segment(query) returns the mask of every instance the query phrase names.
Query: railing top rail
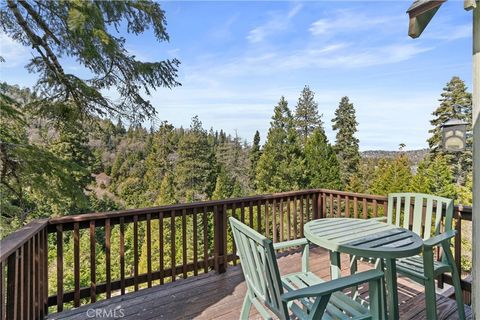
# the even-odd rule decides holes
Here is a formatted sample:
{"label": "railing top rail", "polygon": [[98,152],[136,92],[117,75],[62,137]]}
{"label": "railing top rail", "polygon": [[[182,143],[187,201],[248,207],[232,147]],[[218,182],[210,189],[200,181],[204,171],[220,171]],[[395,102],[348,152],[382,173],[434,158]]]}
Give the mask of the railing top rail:
{"label": "railing top rail", "polygon": [[20,229],[14,232],[6,237],[0,241],[0,261],[4,261],[16,250],[29,240],[39,231],[47,226],[49,219],[38,219],[32,221]]}
{"label": "railing top rail", "polygon": [[161,206],[124,210],[105,212],[97,212],[58,217],[50,219],[49,224],[56,225],[56,224],[71,223],[95,220],[103,220],[109,218],[116,218],[152,213],[175,211],[185,209],[190,209],[235,204],[246,202],[252,202],[268,200],[280,198],[290,197],[316,193],[332,193],[336,195],[340,195],[353,197],[364,198],[371,200],[384,201],[388,198],[384,196],[345,192],[325,189],[309,189],[305,190],[268,194],[218,200],[203,201],[197,202],[177,204],[173,205]]}

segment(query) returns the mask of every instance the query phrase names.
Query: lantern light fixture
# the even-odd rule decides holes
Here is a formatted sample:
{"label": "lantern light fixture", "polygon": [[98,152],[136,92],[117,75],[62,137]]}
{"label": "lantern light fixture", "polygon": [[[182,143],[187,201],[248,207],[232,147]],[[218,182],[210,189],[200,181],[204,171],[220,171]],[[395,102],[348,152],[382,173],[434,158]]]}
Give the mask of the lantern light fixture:
{"label": "lantern light fixture", "polygon": [[454,112],[454,116],[442,125],[442,138],[443,150],[451,152],[460,152],[465,150],[466,144],[466,132],[468,123],[460,119],[458,119],[455,112],[457,108],[462,108],[462,106],[454,105],[453,108]]}

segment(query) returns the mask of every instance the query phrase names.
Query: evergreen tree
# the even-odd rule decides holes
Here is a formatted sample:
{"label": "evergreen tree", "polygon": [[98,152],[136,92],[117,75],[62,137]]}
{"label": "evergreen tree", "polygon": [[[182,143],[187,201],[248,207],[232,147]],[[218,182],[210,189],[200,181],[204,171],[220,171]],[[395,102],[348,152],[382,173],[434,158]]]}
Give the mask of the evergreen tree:
{"label": "evergreen tree", "polygon": [[175,204],[176,202],[175,194],[175,190],[173,178],[172,178],[170,173],[166,173],[163,177],[160,187],[160,189],[157,198],[155,202],[155,205],[166,205]]}
{"label": "evergreen tree", "polygon": [[385,195],[396,192],[408,192],[410,189],[410,183],[412,178],[412,174],[410,168],[410,164],[408,158],[404,153],[391,160],[385,160],[380,163],[378,168],[376,177],[372,185],[372,191],[376,194]]}
{"label": "evergreen tree", "polygon": [[[138,35],[151,28],[156,41],[168,41],[165,14],[158,3],[151,1],[112,2],[108,1],[66,1],[45,3],[41,1],[23,1],[11,0],[8,4],[0,7],[2,33],[21,45],[33,48],[31,61],[27,64],[29,71],[39,73],[37,85],[42,93],[41,102],[37,106],[48,105],[45,111],[51,112],[53,103],[59,107],[58,117],[63,115],[63,101],[73,102],[70,106],[85,114],[111,114],[131,116],[136,121],[146,116],[150,117],[156,113],[151,103],[139,94],[144,91],[149,96],[152,89],[163,87],[171,88],[180,85],[176,80],[179,61],[175,59],[153,62],[143,62],[127,51],[124,38],[117,35],[118,30],[124,26],[127,33]],[[93,75],[91,79],[82,79],[81,74],[66,74],[61,56],[70,56],[89,71],[84,74]],[[120,99],[110,99],[102,93],[115,89],[119,93]]]}
{"label": "evergreen tree", "polygon": [[310,90],[309,86],[305,86],[300,95],[295,111],[295,125],[299,136],[301,140],[303,145],[305,145],[309,136],[312,134],[315,128],[322,126],[321,116],[318,113],[318,103],[314,99],[314,92]]}
{"label": "evergreen tree", "polygon": [[291,190],[296,190],[305,186],[304,168],[304,161],[302,152],[297,133],[295,129],[292,116],[285,98],[281,97],[280,101],[275,108],[267,138],[262,154],[259,160],[257,168],[256,181],[258,190],[262,192],[277,192]]}
{"label": "evergreen tree", "polygon": [[350,179],[346,187],[346,191],[354,192],[359,193],[374,193],[372,190],[372,184],[376,175],[376,171],[378,166],[374,159],[362,158],[359,164],[358,171],[350,177]]}
{"label": "evergreen tree", "polygon": [[261,155],[260,144],[260,135],[258,129],[255,133],[251,150],[250,151],[249,162],[250,160],[249,170],[249,174],[250,186],[254,191],[256,188],[255,177],[256,173],[256,169]]}
{"label": "evergreen tree", "polygon": [[[434,128],[429,131],[432,135],[428,140],[432,155],[440,154],[444,156],[453,173],[455,180],[458,184],[464,184],[467,174],[472,171],[472,144],[473,140],[472,123],[472,98],[463,80],[458,77],[453,77],[447,84],[441,95],[439,107],[431,114],[435,117],[430,122]],[[466,150],[462,152],[447,153],[442,150],[442,132],[441,125],[452,118],[458,118],[468,123],[466,141]],[[454,105],[458,106],[454,111]]]}
{"label": "evergreen tree", "polygon": [[412,191],[417,192],[425,193],[450,198],[456,198],[456,190],[451,169],[450,168],[445,157],[441,155],[437,155],[435,156],[428,156],[420,162],[416,175],[412,178]]}
{"label": "evergreen tree", "polygon": [[306,173],[309,183],[308,188],[315,188],[339,189],[341,185],[339,164],[332,146],[329,144],[325,133],[321,127],[317,127],[308,139],[305,148]]}
{"label": "evergreen tree", "polygon": [[161,190],[161,185],[167,172],[172,172],[174,163],[172,158],[174,154],[176,146],[175,145],[175,131],[173,126],[165,121],[160,126],[157,132],[156,132],[148,136],[153,136],[151,150],[146,157],[145,162],[146,169],[145,178],[145,182],[147,186],[148,197],[153,201],[159,196],[159,190]]}
{"label": "evergreen tree", "polygon": [[202,124],[196,115],[192,120],[191,128],[180,139],[178,146],[178,155],[177,164],[175,170],[175,175],[176,193],[180,201],[191,200],[189,201],[204,200],[209,198],[213,190],[215,178],[214,174],[215,166],[214,156],[211,147],[208,142],[206,131],[202,128]]}
{"label": "evergreen tree", "polygon": [[233,190],[233,186],[232,179],[228,176],[223,167],[222,167],[219,174],[218,174],[216,182],[215,189],[212,195],[212,199],[215,200],[226,199],[231,197]]}
{"label": "evergreen tree", "polygon": [[352,175],[357,172],[360,159],[359,148],[359,140],[354,136],[357,131],[357,124],[354,106],[350,102],[348,97],[343,97],[340,102],[335,114],[335,118],[332,119],[333,125],[333,130],[337,131],[336,136],[335,150],[340,164],[342,180],[342,185],[347,185]]}

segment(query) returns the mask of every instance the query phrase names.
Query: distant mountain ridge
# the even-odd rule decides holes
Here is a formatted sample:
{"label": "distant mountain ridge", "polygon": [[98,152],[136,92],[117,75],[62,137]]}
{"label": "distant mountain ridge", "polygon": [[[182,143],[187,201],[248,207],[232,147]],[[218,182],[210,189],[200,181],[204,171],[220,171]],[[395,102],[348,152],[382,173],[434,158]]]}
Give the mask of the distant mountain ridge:
{"label": "distant mountain ridge", "polygon": [[412,164],[415,165],[419,163],[428,153],[430,149],[417,149],[419,150],[397,151],[375,150],[370,150],[361,152],[362,158],[392,158],[402,153],[406,154]]}

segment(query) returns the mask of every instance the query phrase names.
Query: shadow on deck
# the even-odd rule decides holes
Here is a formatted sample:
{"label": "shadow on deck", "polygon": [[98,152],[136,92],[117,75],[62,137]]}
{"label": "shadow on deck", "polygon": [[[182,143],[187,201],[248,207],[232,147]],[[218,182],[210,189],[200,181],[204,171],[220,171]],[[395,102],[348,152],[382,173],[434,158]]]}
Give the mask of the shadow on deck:
{"label": "shadow on deck", "polygon": [[[195,277],[179,280],[164,285],[142,290],[84,306],[71,310],[49,315],[47,319],[58,319],[73,320],[102,318],[103,319],[192,319],[238,319],[246,290],[241,267],[237,265],[228,267],[227,272],[219,275],[212,272]],[[399,278],[399,289],[400,315],[401,319],[426,319],[423,287],[404,278]],[[323,248],[312,248],[310,255],[310,264],[311,270],[324,279],[329,279],[329,255]],[[437,294],[438,319],[446,319],[453,320],[458,318],[455,301]],[[281,274],[300,271],[300,256],[297,252],[278,258]],[[342,273],[348,275],[348,256],[342,256],[343,268]],[[471,319],[471,307],[465,306],[467,318]],[[259,319],[258,314],[252,309],[250,319]],[[360,265],[360,270],[368,269],[368,265]]]}

